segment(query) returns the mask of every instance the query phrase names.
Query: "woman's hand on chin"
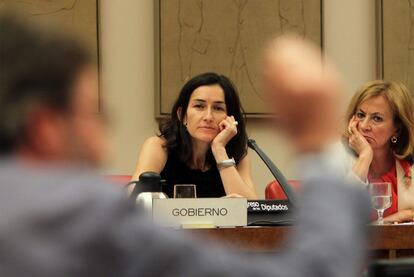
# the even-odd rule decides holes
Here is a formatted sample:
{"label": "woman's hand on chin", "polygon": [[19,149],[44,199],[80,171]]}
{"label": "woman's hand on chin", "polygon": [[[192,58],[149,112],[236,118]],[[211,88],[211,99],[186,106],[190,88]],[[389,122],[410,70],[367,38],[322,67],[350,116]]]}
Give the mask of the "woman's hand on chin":
{"label": "woman's hand on chin", "polygon": [[355,117],[356,116],[353,116],[350,121],[348,126],[349,134],[348,142],[350,147],[360,156],[366,157],[372,159],[373,155],[373,151],[372,148],[364,136],[359,132],[357,128],[358,122]]}
{"label": "woman's hand on chin", "polygon": [[218,134],[213,140],[211,144],[212,148],[215,147],[222,147],[224,148],[227,144],[237,133],[237,124],[233,116],[227,116],[226,118],[219,123],[219,128],[220,132]]}

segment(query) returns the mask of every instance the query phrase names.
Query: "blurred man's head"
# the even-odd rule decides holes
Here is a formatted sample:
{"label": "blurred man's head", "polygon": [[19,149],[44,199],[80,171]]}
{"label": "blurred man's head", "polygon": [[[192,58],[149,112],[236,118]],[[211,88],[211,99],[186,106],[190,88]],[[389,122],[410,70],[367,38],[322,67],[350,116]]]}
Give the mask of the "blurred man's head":
{"label": "blurred man's head", "polygon": [[339,122],[339,106],[340,86],[339,77],[332,65],[323,60],[321,50],[310,42],[298,37],[290,36],[284,36],[273,40],[266,50],[263,71],[265,87],[269,99],[268,103],[272,113],[276,114],[276,121],[298,147],[307,150],[319,145],[319,141],[333,137],[335,127]]}
{"label": "blurred man's head", "polygon": [[95,165],[101,161],[105,143],[103,129],[98,114],[98,85],[96,71],[90,62],[89,57],[83,48],[74,41],[54,33],[32,28],[10,16],[0,14],[0,155],[17,155],[29,160],[38,161],[63,162],[85,162]]}

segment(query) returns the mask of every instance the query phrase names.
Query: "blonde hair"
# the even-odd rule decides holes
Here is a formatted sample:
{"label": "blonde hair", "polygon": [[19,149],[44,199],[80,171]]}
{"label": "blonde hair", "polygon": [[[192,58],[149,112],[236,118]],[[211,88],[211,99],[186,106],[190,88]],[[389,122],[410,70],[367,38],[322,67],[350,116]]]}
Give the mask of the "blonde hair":
{"label": "blonde hair", "polygon": [[[373,97],[382,96],[386,99],[390,106],[394,117],[394,123],[399,129],[399,133],[397,143],[391,144],[393,149],[394,156],[399,159],[406,159],[412,162],[412,158],[414,147],[414,113],[413,100],[405,85],[399,82],[393,81],[375,80],[366,83],[357,91],[351,100],[346,113],[346,122],[349,122],[352,117],[356,112],[361,103]],[[344,132],[344,136],[347,137],[347,132]]]}

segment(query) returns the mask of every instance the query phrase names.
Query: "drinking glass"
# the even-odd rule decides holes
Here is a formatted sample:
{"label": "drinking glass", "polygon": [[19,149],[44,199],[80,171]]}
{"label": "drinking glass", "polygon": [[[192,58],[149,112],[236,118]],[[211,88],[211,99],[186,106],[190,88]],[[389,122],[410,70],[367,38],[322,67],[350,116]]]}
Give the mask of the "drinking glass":
{"label": "drinking glass", "polygon": [[178,185],[174,185],[174,198],[196,198],[196,186],[193,184],[176,184]]}
{"label": "drinking glass", "polygon": [[391,183],[389,182],[374,182],[369,184],[369,190],[371,198],[371,202],[374,209],[377,210],[378,215],[378,219],[377,223],[378,225],[382,225],[384,224],[384,220],[383,215],[385,210],[391,207],[392,202]]}

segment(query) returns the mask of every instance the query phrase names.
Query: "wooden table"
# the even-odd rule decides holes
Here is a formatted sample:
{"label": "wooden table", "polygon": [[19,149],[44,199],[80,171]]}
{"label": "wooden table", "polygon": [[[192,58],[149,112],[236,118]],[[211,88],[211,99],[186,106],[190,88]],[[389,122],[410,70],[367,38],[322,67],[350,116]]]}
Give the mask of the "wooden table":
{"label": "wooden table", "polygon": [[[284,246],[287,239],[290,234],[293,227],[244,227],[242,228],[228,228],[206,229],[194,229],[184,231],[192,233],[205,239],[212,239],[219,242],[224,247],[232,247],[243,251],[254,252],[266,252],[283,251]],[[385,225],[383,226],[369,226],[370,234],[370,241],[368,249],[375,258],[390,258],[414,256],[414,225]]]}

